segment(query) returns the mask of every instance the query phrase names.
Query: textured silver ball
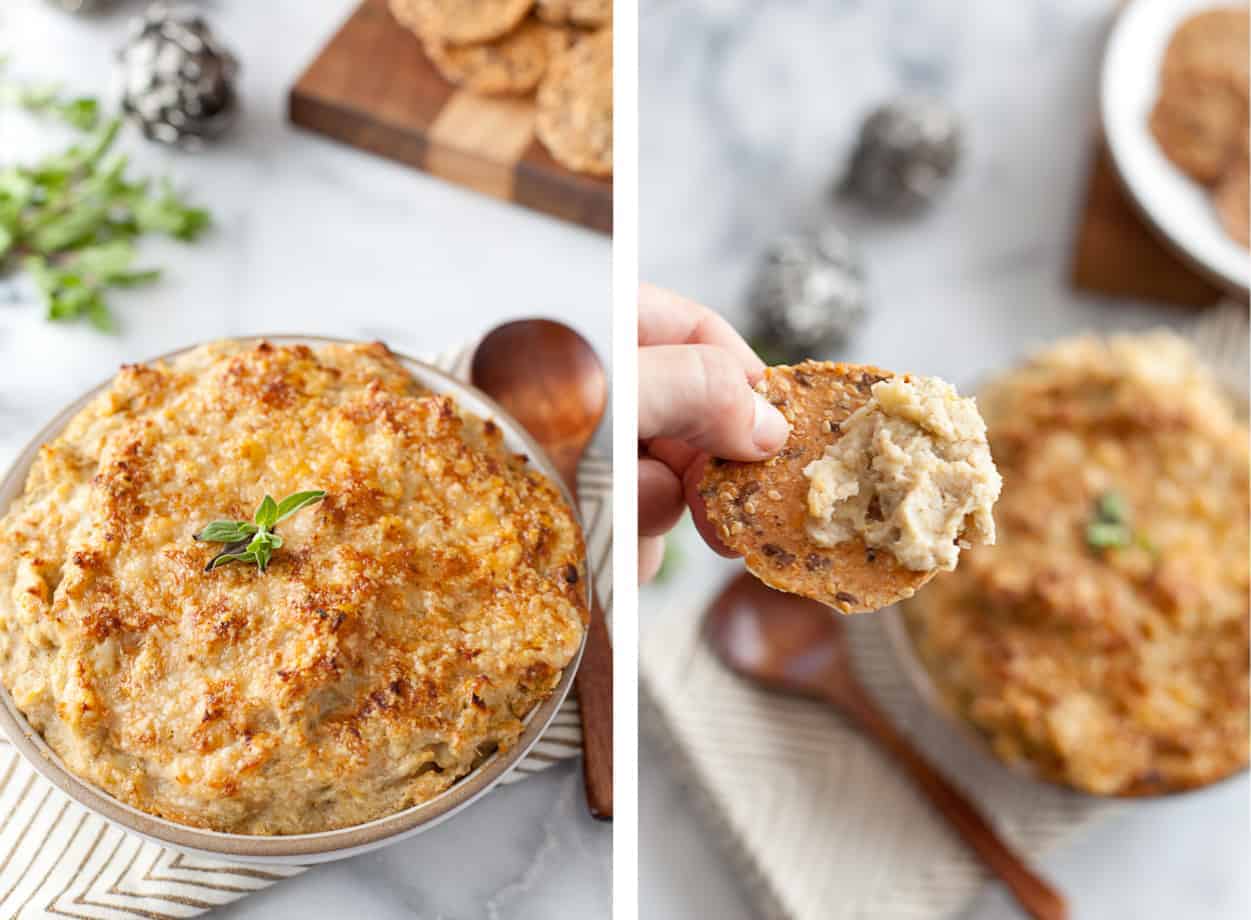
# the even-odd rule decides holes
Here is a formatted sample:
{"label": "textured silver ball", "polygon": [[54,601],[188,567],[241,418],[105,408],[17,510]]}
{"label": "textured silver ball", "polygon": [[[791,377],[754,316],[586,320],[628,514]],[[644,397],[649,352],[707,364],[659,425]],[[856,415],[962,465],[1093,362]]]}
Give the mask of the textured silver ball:
{"label": "textured silver ball", "polygon": [[194,150],[224,133],[236,118],[238,107],[235,83],[238,72],[238,60],[218,43],[206,21],[199,14],[156,3],[134,25],[131,36],[118,54],[122,83],[122,107],[130,119],[139,125],[149,139]]}
{"label": "textured silver ball", "polygon": [[789,362],[811,357],[845,343],[863,321],[867,312],[864,273],[858,252],[851,239],[834,226],[827,226],[816,231],[788,235],[775,242],[766,252],[750,289],[749,304],[755,325],[753,342],[770,363]]}
{"label": "textured silver ball", "polygon": [[843,187],[846,193],[872,209],[884,212],[905,213],[919,210],[931,204],[944,189],[955,172],[960,157],[961,135],[959,121],[951,110],[934,99],[908,98],[889,103],[872,112],[862,125],[858,141]]}

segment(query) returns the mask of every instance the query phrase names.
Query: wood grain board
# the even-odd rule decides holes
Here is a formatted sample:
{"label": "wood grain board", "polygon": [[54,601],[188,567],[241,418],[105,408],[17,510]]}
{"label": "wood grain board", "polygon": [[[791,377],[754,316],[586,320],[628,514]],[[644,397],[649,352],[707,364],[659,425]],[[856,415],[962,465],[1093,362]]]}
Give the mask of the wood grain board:
{"label": "wood grain board", "polygon": [[555,162],[534,135],[535,104],[532,97],[481,96],[457,89],[442,78],[425,56],[416,37],[393,20],[385,0],[364,0],[294,85],[289,98],[290,120],[298,126],[414,167],[492,197],[513,202],[604,233],[612,233],[612,180],[576,174]]}
{"label": "wood grain board", "polygon": [[1147,224],[1122,184],[1105,143],[1100,139],[1095,157],[1076,237],[1070,278],[1076,288],[1107,296],[1128,297],[1196,308],[1216,304],[1224,295],[1222,289],[1191,266]]}

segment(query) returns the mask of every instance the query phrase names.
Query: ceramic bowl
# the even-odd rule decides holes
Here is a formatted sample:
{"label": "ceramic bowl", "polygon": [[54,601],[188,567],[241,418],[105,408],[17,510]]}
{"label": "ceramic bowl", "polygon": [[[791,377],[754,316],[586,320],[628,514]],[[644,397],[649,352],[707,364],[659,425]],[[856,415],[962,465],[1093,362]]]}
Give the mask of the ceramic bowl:
{"label": "ceramic bowl", "polygon": [[[18,710],[6,688],[0,687],[0,728],[35,770],[78,803],[125,830],[165,846],[196,854],[247,862],[303,865],[346,858],[407,838],[443,822],[485,794],[524,759],[555,716],[571,689],[586,637],[552,695],[529,713],[520,739],[506,753],[494,753],[447,790],[427,802],[360,825],[317,833],[280,836],[257,836],[223,833],[187,826],[142,812],[72,774]],[[543,450],[501,407],[480,391],[421,361],[396,354],[404,365],[422,385],[434,392],[452,395],[463,408],[498,424],[509,449],[521,453],[559,488],[567,503],[576,510],[572,497]],[[13,501],[22,493],[28,473],[41,445],[56,437],[69,422],[109,381],[89,391],[55,416],[21,452],[0,483],[0,515],[5,514]],[[322,337],[278,335],[236,339],[250,344],[264,339],[273,343],[319,345],[349,341]],[[192,346],[150,360],[172,359],[196,346]],[[590,603],[590,578],[584,580]]]}
{"label": "ceramic bowl", "polygon": [[[960,715],[940,690],[916,649],[901,606],[896,605],[880,612],[894,657],[911,687],[930,711],[963,739],[966,744],[1000,766],[1037,781],[1060,787],[1079,795],[1103,798],[1042,776],[1027,760],[1009,764],[994,755],[986,739],[973,725]],[[1249,392],[1248,320],[1245,307],[1234,304],[1210,311],[1182,332],[1234,403],[1235,409],[1245,420],[1251,400]],[[1136,798],[1165,797],[1196,792],[1247,775],[1245,768],[1205,786],[1164,792],[1123,796]],[[978,386],[971,386],[968,391],[976,393]]]}

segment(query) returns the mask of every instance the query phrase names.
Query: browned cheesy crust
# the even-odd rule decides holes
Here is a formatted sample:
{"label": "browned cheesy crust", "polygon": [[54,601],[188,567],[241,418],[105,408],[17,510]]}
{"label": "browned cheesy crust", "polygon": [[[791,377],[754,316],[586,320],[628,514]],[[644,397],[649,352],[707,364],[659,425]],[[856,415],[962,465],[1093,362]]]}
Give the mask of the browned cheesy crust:
{"label": "browned cheesy crust", "polygon": [[[904,607],[919,654],[953,708],[984,734],[997,756],[1049,779],[1100,795],[1148,795],[1202,786],[1246,767],[1248,760],[1248,661],[1251,618],[1248,435],[1245,423],[1185,342],[1165,333],[1082,339],[1061,342],[991,384],[979,398],[1004,486],[996,511],[998,545],[974,547],[954,572],[940,575]],[[1128,531],[1116,545],[1091,544],[1093,508],[1110,493],[1128,508]]]}
{"label": "browned cheesy crust", "polygon": [[[245,834],[307,833],[358,824],[430,799],[470,771],[486,755],[516,742],[528,712],[550,694],[580,645],[586,605],[583,539],[574,515],[553,484],[504,447],[498,427],[461,410],[452,398],[422,389],[382,344],[279,347],[217,342],[165,363],[129,366],[39,454],[23,494],[0,522],[0,678],[25,716],[74,773],[140,810],[189,825]],[[204,564],[221,546],[196,544],[192,534],[213,519],[248,519],[266,492],[278,499],[302,489],[325,489],[326,500],[277,525],[284,542],[265,572],[238,562],[206,573]]]}

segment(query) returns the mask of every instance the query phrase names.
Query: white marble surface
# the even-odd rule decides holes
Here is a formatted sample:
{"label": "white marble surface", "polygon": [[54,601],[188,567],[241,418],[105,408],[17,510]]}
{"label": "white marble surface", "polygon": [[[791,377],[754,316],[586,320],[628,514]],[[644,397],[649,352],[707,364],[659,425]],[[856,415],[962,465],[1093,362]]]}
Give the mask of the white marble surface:
{"label": "white marble surface", "polygon": [[[776,234],[810,219],[823,208],[822,194],[840,169],[865,109],[906,89],[930,90],[948,98],[966,122],[967,148],[960,173],[944,202],[920,219],[898,222],[879,221],[841,209],[834,214],[865,248],[873,305],[870,321],[842,356],[939,375],[966,384],[1034,344],[1080,329],[1137,328],[1184,319],[1174,310],[1076,295],[1064,280],[1096,125],[1095,76],[1101,37],[1113,4],[1094,0],[975,0],[792,0],[642,0],[640,27],[641,264],[643,276],[719,307],[741,323],[743,293],[760,251]],[[1078,920],[1241,920],[1251,914],[1248,874],[1248,784],[1245,777],[1199,795],[1136,807],[1044,858],[1043,867],[1069,893]],[[688,794],[667,775],[659,749],[645,741],[640,753],[641,916],[711,916],[731,920],[753,916],[749,902],[687,804]],[[682,558],[671,581],[641,594],[641,629],[666,614],[666,602],[719,583],[737,564],[714,559],[686,526],[681,532]],[[1019,917],[1002,895],[989,890],[964,920]]]}
{"label": "white marble surface", "polygon": [[[380,339],[411,353],[435,351],[471,337],[508,317],[549,314],[578,327],[607,358],[610,345],[610,244],[601,236],[492,200],[291,128],[284,119],[287,88],[351,8],[354,0],[217,0],[201,4],[242,61],[243,120],[220,148],[195,156],[158,150],[131,133],[124,139],[139,168],[171,175],[214,211],[217,229],[193,247],[156,242],[141,251],[167,272],[160,284],[114,298],[122,333],[106,338],[85,326],[49,324],[21,285],[0,287],[0,468],[55,410],[113,373],[118,365],[222,335],[291,331]],[[612,830],[586,816],[579,771],[570,763],[532,781],[498,791],[442,827],[381,852],[309,872],[224,912],[234,917],[513,918],[608,917]],[[66,16],[39,0],[0,1],[0,53],[9,53],[15,75],[61,80],[82,91],[107,92],[113,52],[142,3],[115,0],[116,12],[86,19]],[[0,113],[0,162],[33,154],[50,131]]]}

